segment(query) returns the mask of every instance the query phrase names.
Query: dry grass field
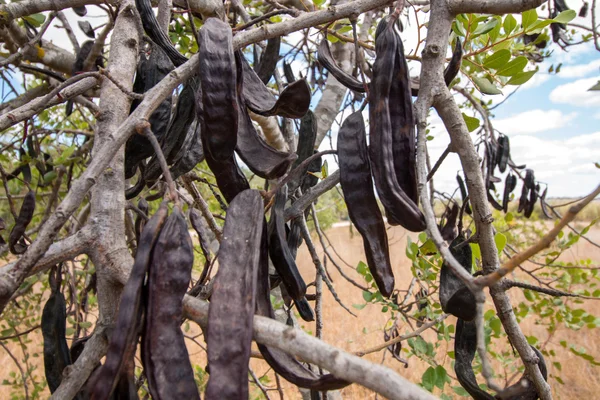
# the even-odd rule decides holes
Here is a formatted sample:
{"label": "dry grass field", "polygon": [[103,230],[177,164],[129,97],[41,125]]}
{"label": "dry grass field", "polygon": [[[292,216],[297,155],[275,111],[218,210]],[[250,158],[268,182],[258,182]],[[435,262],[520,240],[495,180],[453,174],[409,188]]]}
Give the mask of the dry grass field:
{"label": "dry grass field", "polygon": [[[521,325],[526,335],[535,335],[547,350],[554,350],[557,356],[547,360],[550,375],[559,375],[564,384],[559,384],[554,378],[550,379],[555,399],[594,399],[600,389],[600,375],[597,368],[563,348],[558,342],[576,343],[586,347],[588,353],[600,359],[600,339],[598,330],[583,329],[575,331],[560,327],[552,336],[530,316],[524,320]],[[324,326],[323,339],[329,343],[350,352],[355,352],[383,343],[383,328],[387,317],[381,311],[380,306],[368,306],[361,310],[354,309],[351,305],[363,303],[361,291],[344,280],[332,265],[328,265],[328,270],[332,277],[335,288],[342,302],[352,309],[357,317],[352,316],[340,307],[329,292],[325,291],[323,307]],[[398,289],[406,289],[411,280],[410,261],[405,257],[406,233],[401,227],[389,229],[393,265]],[[360,236],[350,237],[349,226],[339,226],[328,229],[328,235],[333,245],[346,262],[353,266],[364,258]],[[411,381],[420,382],[423,373],[429,365],[415,358],[410,358],[408,368],[387,355],[383,363]],[[585,241],[581,241],[564,255],[565,261],[572,261],[587,258],[600,262],[600,249]],[[28,336],[32,341],[28,345],[32,354],[37,351],[38,356],[29,360],[37,369],[38,380],[43,377],[41,335],[39,331]],[[298,255],[299,268],[308,283],[313,280],[315,268],[304,245]],[[342,391],[343,399],[376,399],[375,394],[358,385],[352,385]],[[199,345],[205,346],[201,336],[196,343],[188,341],[192,362],[204,368],[206,361],[204,352]],[[19,373],[6,351],[0,350],[1,378],[6,380],[11,372]],[[452,376],[451,360],[446,354],[453,349],[442,345],[437,351],[436,362],[444,366]],[[291,385],[282,380],[286,399],[301,399],[301,394]],[[260,376],[269,369],[261,359],[252,359],[251,367]],[[339,263],[348,275],[361,282],[361,276],[338,259]],[[597,311],[598,301],[586,300],[582,307],[590,312]],[[372,362],[382,363],[383,351],[365,356]],[[11,387],[0,386],[0,399],[10,399]],[[522,299],[522,295],[516,288],[509,293],[515,304]],[[600,243],[600,228],[590,230],[589,237]],[[22,355],[17,345],[10,343],[8,347],[20,359]],[[444,393],[452,398],[460,398],[446,385]],[[300,323],[305,330],[315,332],[314,324]],[[425,340],[432,340],[437,336],[432,332],[424,332]],[[190,324],[191,328],[187,335],[198,335],[199,329]],[[553,361],[560,361],[563,367],[560,371],[553,365]],[[497,373],[503,378],[504,372],[495,364]],[[508,343],[498,343],[499,348],[508,349]],[[400,326],[402,334],[409,331],[408,327]],[[269,392],[271,398],[278,398],[277,392]],[[254,387],[253,396],[260,396],[258,389]],[[274,386],[273,376],[267,386]],[[449,317],[448,322],[454,324],[454,317]],[[436,389],[435,395],[441,395],[440,390]],[[40,397],[48,397],[47,392]],[[509,379],[514,374],[508,373]],[[458,384],[453,380],[452,386]]]}

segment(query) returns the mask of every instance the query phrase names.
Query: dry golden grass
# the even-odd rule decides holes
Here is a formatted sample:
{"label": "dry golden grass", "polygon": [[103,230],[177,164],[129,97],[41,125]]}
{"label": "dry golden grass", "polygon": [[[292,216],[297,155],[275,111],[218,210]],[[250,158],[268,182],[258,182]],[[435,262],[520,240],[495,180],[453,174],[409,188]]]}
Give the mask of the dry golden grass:
{"label": "dry golden grass", "polygon": [[[548,334],[544,326],[538,325],[533,317],[528,317],[520,324],[526,335],[536,335],[541,343],[547,342],[545,349],[556,351],[556,357],[547,359],[550,374],[559,376],[565,382],[563,386],[551,377],[550,382],[555,399],[594,399],[600,387],[600,377],[596,368],[559,345],[561,339],[570,344],[576,343],[586,347],[587,351],[596,358],[600,358],[598,329],[591,330],[586,328],[576,332],[560,326],[552,336]],[[323,336],[326,342],[350,352],[362,350],[384,342],[382,330],[387,317],[378,306],[370,305],[361,310],[354,309],[351,305],[363,303],[361,291],[343,279],[333,265],[328,264],[328,269],[334,281],[334,286],[341,300],[357,314],[357,318],[350,315],[339,306],[327,290],[324,295],[323,316],[325,322]],[[411,279],[410,263],[405,255],[406,233],[401,227],[389,228],[392,261],[398,289],[406,289]],[[351,266],[356,266],[364,257],[361,238],[355,233],[352,238],[349,226],[330,228],[328,235],[338,252]],[[423,373],[429,365],[415,358],[410,358],[408,369],[387,354],[383,363],[411,381],[420,382]],[[573,261],[589,257],[600,262],[600,249],[585,241],[581,241],[563,256],[564,261]],[[307,282],[314,280],[315,270],[305,245],[298,254],[298,264]],[[29,335],[32,342],[28,344],[31,353],[37,351],[40,356],[29,361],[37,367],[38,378],[43,377],[43,368],[41,334]],[[343,399],[375,399],[374,393],[356,384],[342,390]],[[195,342],[187,341],[192,363],[204,367],[206,363],[205,353]],[[437,350],[436,362],[445,366],[452,376],[451,361],[446,352],[452,350],[443,344]],[[18,372],[13,362],[3,350],[0,355],[0,361],[4,367],[0,376],[6,379],[11,371]],[[295,387],[282,380],[286,399],[300,399],[301,395]],[[260,376],[269,370],[264,361],[252,358],[251,367]],[[338,260],[345,272],[360,283],[362,278],[352,269]],[[382,363],[383,351],[365,356],[371,362]],[[598,306],[598,302],[587,300],[581,307],[592,313]],[[514,288],[510,293],[514,305],[523,299],[521,292]],[[600,229],[592,229],[589,234],[590,239],[600,242]],[[0,386],[0,399],[9,398],[10,388]],[[23,357],[17,345],[11,343],[9,347],[19,359]],[[190,323],[191,330],[185,334],[192,336],[199,334],[199,328]],[[314,324],[301,322],[302,328],[314,333]],[[496,349],[509,349],[508,343],[494,343]],[[436,336],[431,332],[424,332],[425,340],[434,340]],[[454,398],[458,398],[447,385],[444,393]],[[563,364],[561,372],[553,365],[552,361],[559,361]],[[495,370],[501,376],[505,375],[496,363]],[[273,375],[269,374],[271,379],[267,386],[274,386]],[[401,326],[402,333],[410,331],[409,327]],[[259,390],[253,387],[253,396],[259,395]],[[271,398],[278,398],[276,392],[270,392]],[[197,341],[204,347],[204,342],[200,336]],[[447,323],[455,323],[452,316]],[[41,398],[48,397],[46,392]],[[514,374],[508,373],[509,379]],[[415,240],[417,235],[411,234]]]}

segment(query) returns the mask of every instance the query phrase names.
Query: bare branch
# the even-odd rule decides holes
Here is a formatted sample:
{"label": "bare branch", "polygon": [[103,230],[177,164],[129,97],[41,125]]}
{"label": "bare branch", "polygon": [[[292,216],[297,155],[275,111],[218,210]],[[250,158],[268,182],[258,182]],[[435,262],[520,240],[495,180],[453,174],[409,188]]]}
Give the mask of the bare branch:
{"label": "bare branch", "polygon": [[492,1],[470,0],[447,0],[448,10],[452,15],[464,13],[498,14],[517,13],[536,8],[543,4],[547,0],[496,0]]}
{"label": "bare branch", "polygon": [[88,5],[105,3],[105,0],[61,0],[60,2],[53,0],[27,0],[25,1],[15,2],[5,5],[0,5],[0,27],[1,27],[18,18],[46,11],[59,11],[67,8]]}

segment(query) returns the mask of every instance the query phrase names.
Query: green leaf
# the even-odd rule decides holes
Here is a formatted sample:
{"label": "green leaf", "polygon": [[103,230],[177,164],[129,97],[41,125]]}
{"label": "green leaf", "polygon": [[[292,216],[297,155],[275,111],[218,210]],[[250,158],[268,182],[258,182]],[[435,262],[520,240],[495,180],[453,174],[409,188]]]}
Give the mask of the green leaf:
{"label": "green leaf", "polygon": [[480,122],[478,118],[468,116],[464,113],[462,113],[463,118],[466,124],[469,131],[470,132],[474,131],[476,129],[480,126]]}
{"label": "green leaf", "polygon": [[459,386],[453,386],[452,389],[457,395],[464,397],[468,397],[470,396],[468,392],[463,388]]}
{"label": "green leaf", "polygon": [[511,223],[509,222],[513,221],[514,217],[513,213],[509,212],[505,215],[504,220],[506,221],[504,222]]}
{"label": "green leaf", "polygon": [[499,232],[497,232],[494,237],[494,239],[499,255],[503,250],[507,242],[507,239],[505,235]]}
{"label": "green leaf", "polygon": [[36,13],[38,14],[33,14],[23,17],[25,20],[31,24],[36,27],[40,27],[45,21],[45,16],[40,13]]}
{"label": "green leaf", "polygon": [[325,160],[322,165],[321,171],[322,179],[323,179],[327,178],[328,174],[328,165],[327,160]]}
{"label": "green leaf", "polygon": [[470,243],[470,244],[472,251],[474,262],[476,258],[477,259],[481,260],[481,254],[479,246],[477,243]]}
{"label": "green leaf", "polygon": [[432,255],[437,253],[437,249],[435,245],[432,240],[427,240],[420,248],[420,252],[425,255]]}
{"label": "green leaf", "polygon": [[507,83],[507,84],[512,85],[521,85],[525,83],[533,77],[537,71],[538,70],[534,70],[530,71],[524,71],[514,75],[511,78]]}
{"label": "green leaf", "polygon": [[527,58],[524,56],[519,56],[510,61],[505,67],[499,70],[497,74],[501,76],[513,76],[523,71],[528,62]]}
{"label": "green leaf", "polygon": [[57,173],[53,170],[51,170],[44,175],[43,178],[44,183],[47,184],[51,182],[57,177]]}
{"label": "green leaf", "polygon": [[332,43],[335,43],[339,41],[340,40],[336,37],[330,34],[327,34],[327,40]]}
{"label": "green leaf", "polygon": [[353,304],[353,307],[359,310],[361,310],[365,308],[367,304]]}
{"label": "green leaf", "polygon": [[367,266],[364,262],[360,261],[358,264],[356,269],[359,274],[363,276],[366,275],[367,271]]}
{"label": "green leaf", "polygon": [[515,28],[517,24],[516,20],[512,14],[508,14],[505,18],[503,23],[503,27],[506,35],[508,36]]}
{"label": "green leaf", "polygon": [[506,49],[502,49],[495,52],[489,56],[484,60],[483,65],[485,68],[497,70],[504,67],[509,61],[511,56],[511,52]]}
{"label": "green leaf", "polygon": [[522,20],[522,25],[525,31],[531,24],[532,24],[537,21],[538,17],[537,13],[535,9],[531,9],[531,10],[526,11],[521,14]]}
{"label": "green leaf", "polygon": [[576,14],[575,10],[565,10],[558,15],[553,19],[555,22],[564,24],[569,22],[573,20],[576,16]]}
{"label": "green leaf", "polygon": [[326,0],[313,0],[313,4],[318,7],[319,7],[324,4]]}
{"label": "green leaf", "polygon": [[529,33],[539,33],[542,29],[546,27],[552,23],[552,20],[537,20],[528,30]]}
{"label": "green leaf", "polygon": [[445,383],[450,380],[449,379],[446,371],[444,367],[440,365],[438,365],[435,370],[435,384],[439,389],[443,390]]}
{"label": "green leaf", "polygon": [[473,80],[476,85],[478,89],[481,93],[491,95],[502,94],[502,91],[499,89],[491,82],[486,78],[478,77],[473,77]]}
{"label": "green leaf", "polygon": [[424,388],[430,392],[432,392],[435,385],[436,379],[436,372],[433,367],[429,367],[425,372],[422,377],[422,384]]}
{"label": "green leaf", "polygon": [[483,25],[479,25],[477,29],[473,32],[473,36],[482,35],[487,33],[491,31],[498,24],[498,20],[496,19],[492,19],[492,20]]}
{"label": "green leaf", "polygon": [[363,293],[363,298],[366,302],[370,302],[373,298],[373,294],[371,292],[365,291],[363,289],[362,295]]}

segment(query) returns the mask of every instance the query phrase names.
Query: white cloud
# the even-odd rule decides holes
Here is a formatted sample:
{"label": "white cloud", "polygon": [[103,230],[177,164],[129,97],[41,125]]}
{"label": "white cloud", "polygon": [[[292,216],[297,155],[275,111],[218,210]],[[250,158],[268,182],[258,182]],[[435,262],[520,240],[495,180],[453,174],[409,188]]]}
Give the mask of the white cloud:
{"label": "white cloud", "polygon": [[508,135],[515,134],[530,134],[547,131],[560,128],[564,126],[571,120],[576,117],[577,113],[564,114],[559,110],[548,110],[534,109],[517,114],[506,118],[494,120],[493,124],[495,128]]}
{"label": "white cloud", "polygon": [[549,97],[552,102],[560,104],[567,104],[584,107],[596,107],[600,106],[600,93],[596,91],[589,91],[587,90],[599,81],[597,77],[592,78],[580,79],[570,83],[560,85],[551,92]]}
{"label": "white cloud", "polygon": [[597,75],[600,73],[600,59],[595,60],[587,64],[574,65],[561,68],[560,72],[556,76],[562,78],[582,78],[594,73]]}

